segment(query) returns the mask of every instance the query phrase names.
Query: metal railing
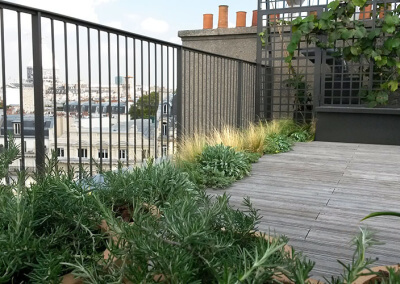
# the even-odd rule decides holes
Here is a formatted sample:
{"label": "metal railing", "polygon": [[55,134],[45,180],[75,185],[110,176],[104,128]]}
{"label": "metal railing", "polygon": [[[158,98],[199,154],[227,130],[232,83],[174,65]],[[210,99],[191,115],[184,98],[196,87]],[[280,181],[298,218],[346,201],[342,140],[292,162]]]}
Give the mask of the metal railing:
{"label": "metal railing", "polygon": [[[255,96],[256,64],[188,48],[175,44],[98,24],[16,4],[0,1],[0,32],[1,86],[3,109],[1,134],[5,146],[8,140],[7,133],[11,131],[20,144],[22,157],[13,167],[43,169],[46,157],[54,150],[59,158],[59,165],[66,168],[75,167],[80,173],[82,168],[91,174],[106,169],[113,169],[120,165],[127,166],[141,163],[150,157],[158,158],[171,155],[176,151],[178,139],[196,133],[205,133],[227,125],[242,127],[255,120]],[[35,158],[26,154],[25,148],[35,152]]]}

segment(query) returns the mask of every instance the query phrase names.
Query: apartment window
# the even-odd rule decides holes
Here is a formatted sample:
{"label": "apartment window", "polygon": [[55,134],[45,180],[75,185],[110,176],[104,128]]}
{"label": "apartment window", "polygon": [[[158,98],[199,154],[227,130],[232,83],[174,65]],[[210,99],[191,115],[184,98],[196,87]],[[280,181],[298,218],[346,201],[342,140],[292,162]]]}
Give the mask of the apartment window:
{"label": "apartment window", "polygon": [[167,127],[167,123],[165,122],[163,122],[162,129],[162,135],[165,135],[163,136],[167,135],[167,129],[168,131]]}
{"label": "apartment window", "polygon": [[142,152],[142,159],[146,159],[149,155],[149,150],[147,150],[143,149]]}
{"label": "apartment window", "polygon": [[163,104],[163,114],[167,114],[168,112],[168,104]]}
{"label": "apartment window", "polygon": [[21,133],[21,124],[19,123],[14,123],[14,134],[16,135],[20,135]]}
{"label": "apartment window", "polygon": [[24,151],[26,154],[27,150],[27,144],[25,140],[24,142]]}
{"label": "apartment window", "polygon": [[87,149],[85,148],[81,148],[83,149],[78,149],[78,157],[86,158],[88,157],[87,153]]}
{"label": "apartment window", "polygon": [[167,156],[167,145],[163,145],[162,148],[162,156]]}
{"label": "apartment window", "polygon": [[[60,157],[64,157],[64,148],[57,148],[57,156]],[[82,148],[81,150],[83,150]]]}
{"label": "apartment window", "polygon": [[121,149],[120,151],[119,149],[119,159],[126,159],[126,150],[125,149]]}
{"label": "apartment window", "polygon": [[98,156],[99,158],[108,159],[108,149],[103,149],[100,151],[99,149]]}

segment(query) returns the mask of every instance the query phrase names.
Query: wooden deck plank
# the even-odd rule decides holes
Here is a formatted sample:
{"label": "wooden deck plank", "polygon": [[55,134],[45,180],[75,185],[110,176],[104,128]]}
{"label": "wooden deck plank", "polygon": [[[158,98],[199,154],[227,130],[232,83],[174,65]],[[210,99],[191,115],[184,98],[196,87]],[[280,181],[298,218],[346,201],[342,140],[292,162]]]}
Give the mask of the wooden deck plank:
{"label": "wooden deck plank", "polygon": [[258,227],[260,231],[282,233],[290,238],[289,243],[313,260],[317,262],[312,274],[317,278],[336,276],[343,271],[336,259],[350,261],[353,253],[350,243],[359,230],[359,226],[366,226],[376,231],[376,237],[385,244],[370,249],[369,256],[379,258],[376,264],[388,264],[400,262],[400,245],[400,223],[398,219],[388,217],[371,219],[360,223],[361,219],[373,211],[390,210],[400,211],[400,146],[350,144],[330,142],[312,142],[310,143],[297,143],[292,151],[283,154],[263,156],[258,163],[254,163],[251,176],[245,178],[224,191],[209,190],[209,194],[221,194],[226,191],[231,196],[230,204],[240,209],[243,197],[250,197],[253,205],[263,217]]}

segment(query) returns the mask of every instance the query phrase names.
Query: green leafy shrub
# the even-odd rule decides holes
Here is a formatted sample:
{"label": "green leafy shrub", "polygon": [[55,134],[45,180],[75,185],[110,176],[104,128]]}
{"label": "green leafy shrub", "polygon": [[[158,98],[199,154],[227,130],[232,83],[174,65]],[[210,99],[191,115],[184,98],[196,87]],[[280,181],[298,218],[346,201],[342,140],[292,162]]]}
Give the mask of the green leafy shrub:
{"label": "green leafy shrub", "polygon": [[251,160],[250,156],[243,152],[236,152],[233,148],[221,144],[213,146],[206,146],[201,154],[197,158],[198,168],[205,177],[205,185],[209,187],[214,187],[218,188],[225,187],[231,184],[236,180],[242,179],[244,176],[248,175],[251,169]]}
{"label": "green leafy shrub", "polygon": [[260,219],[258,212],[252,206],[249,200],[245,200],[243,205],[247,212],[232,209],[229,205],[229,198],[225,195],[213,199],[202,193],[195,200],[187,192],[179,199],[172,200],[170,207],[164,209],[161,218],[135,209],[132,213],[135,222],[131,224],[124,222],[119,218],[115,218],[113,212],[100,204],[101,209],[112,231],[118,232],[119,243],[109,242],[110,259],[100,264],[94,260],[80,259],[69,265],[74,268],[74,273],[91,283],[95,282],[100,283],[104,282],[115,283],[123,278],[135,283],[152,283],[161,278],[166,283],[270,283],[273,276],[285,271],[288,277],[293,279],[296,268],[305,267],[312,268],[313,263],[300,259],[296,253],[291,257],[283,248],[287,240],[278,237],[271,241],[267,241],[263,236],[259,237],[255,235],[254,230]]}
{"label": "green leafy shrub", "polygon": [[75,256],[81,254],[87,257],[100,254],[105,248],[104,238],[101,234],[99,226],[101,217],[96,208],[97,204],[81,184],[73,181],[70,175],[64,173],[45,169],[48,174],[43,176],[28,189],[20,184],[11,184],[0,192],[0,283],[59,283],[59,277],[72,269],[62,263],[74,261]]}
{"label": "green leafy shrub", "polygon": [[302,130],[300,131],[299,131],[291,133],[289,137],[295,142],[306,142],[310,139],[310,135],[307,130]]}
{"label": "green leafy shrub", "polygon": [[287,136],[280,134],[273,134],[268,136],[267,135],[264,148],[264,152],[267,154],[274,154],[291,151],[293,143],[292,139]]}
{"label": "green leafy shrub", "polygon": [[196,194],[195,190],[196,186],[189,180],[188,174],[182,171],[169,161],[162,161],[161,163],[155,164],[150,160],[147,165],[129,170],[120,170],[113,172],[108,172],[104,173],[104,183],[99,186],[98,194],[102,200],[106,205],[118,208],[122,206],[131,206],[133,199],[160,207],[165,206],[172,198],[179,198],[180,195],[186,192],[191,192],[191,194]]}

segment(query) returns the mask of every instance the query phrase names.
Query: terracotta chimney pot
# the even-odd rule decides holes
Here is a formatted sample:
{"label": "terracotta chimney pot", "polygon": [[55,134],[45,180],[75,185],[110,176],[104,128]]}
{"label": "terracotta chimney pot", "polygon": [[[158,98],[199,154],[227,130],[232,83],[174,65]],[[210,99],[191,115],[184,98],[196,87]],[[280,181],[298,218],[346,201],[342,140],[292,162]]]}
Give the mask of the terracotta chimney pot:
{"label": "terracotta chimney pot", "polygon": [[367,5],[363,8],[365,9],[360,10],[359,18],[360,20],[365,19],[370,19],[372,14],[372,5]]}
{"label": "terracotta chimney pot", "polygon": [[238,13],[237,11],[236,26],[237,27],[246,27],[246,15],[247,13],[243,11],[239,11]]}
{"label": "terracotta chimney pot", "polygon": [[220,5],[219,8],[219,15],[218,24],[218,28],[228,28],[228,6],[226,5]]}
{"label": "terracotta chimney pot", "polygon": [[252,26],[257,26],[258,22],[257,20],[258,18],[258,10],[253,10],[252,22]]}
{"label": "terracotta chimney pot", "polygon": [[203,17],[203,29],[213,29],[213,14],[204,14]]}

